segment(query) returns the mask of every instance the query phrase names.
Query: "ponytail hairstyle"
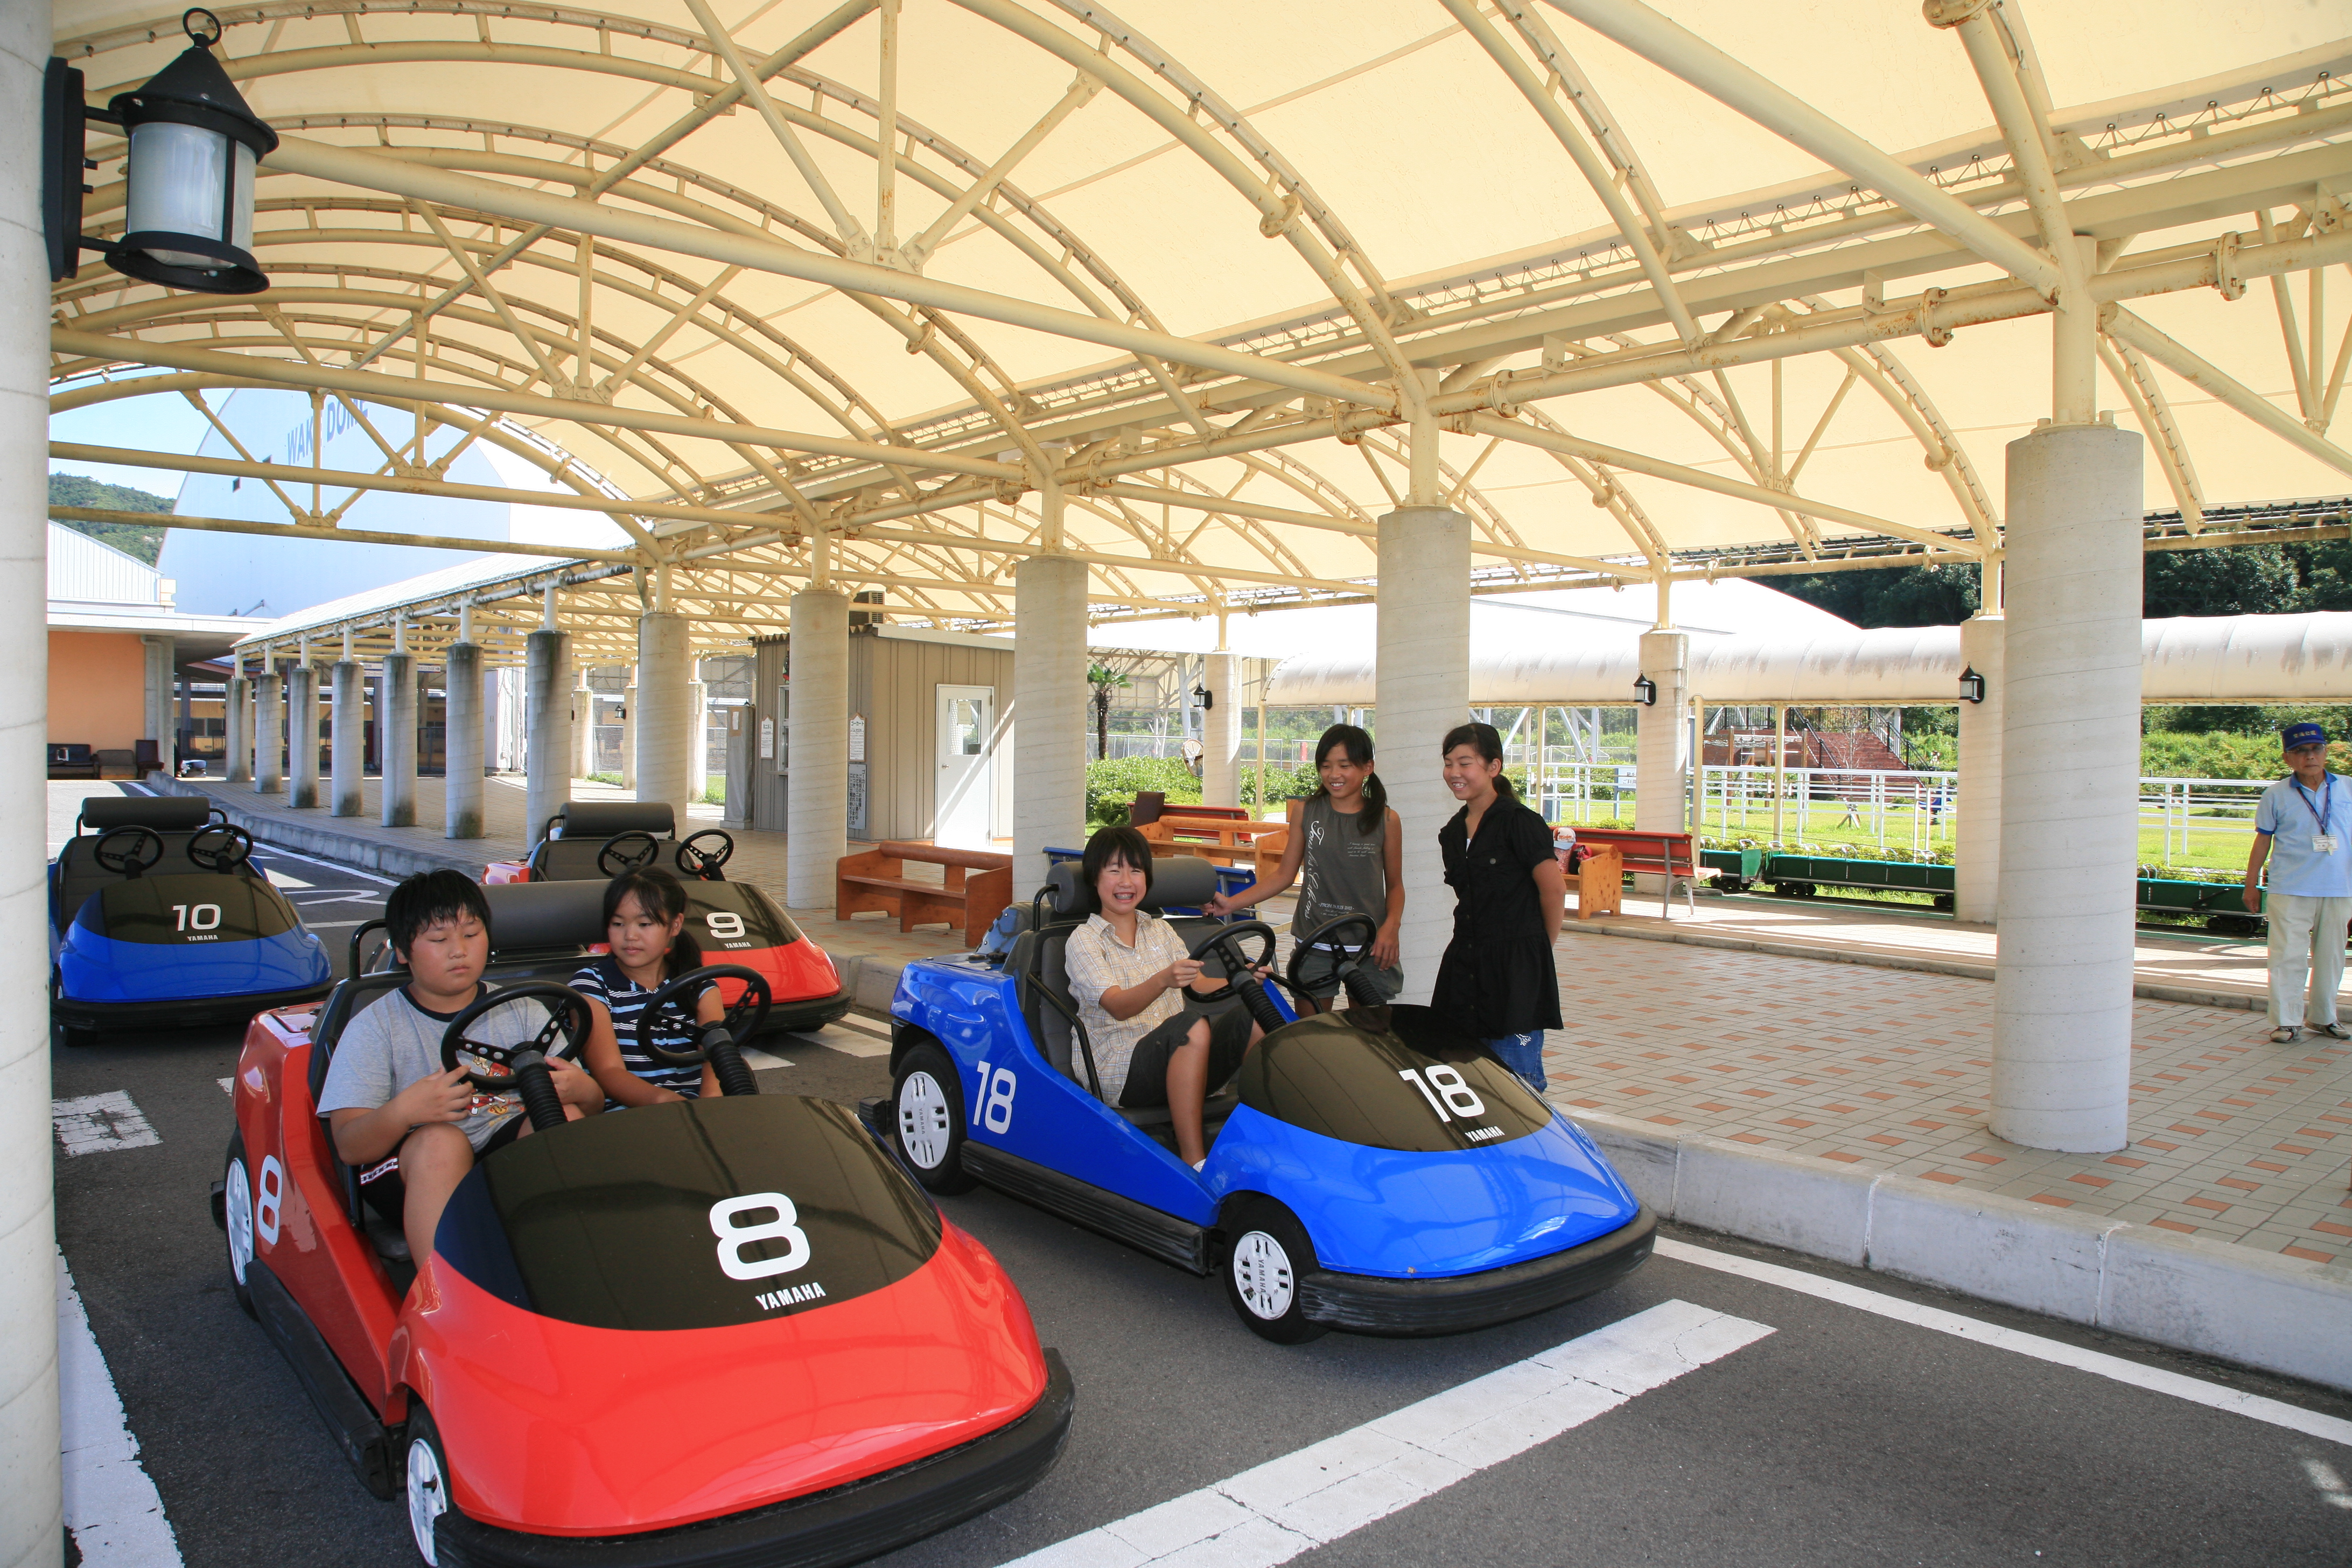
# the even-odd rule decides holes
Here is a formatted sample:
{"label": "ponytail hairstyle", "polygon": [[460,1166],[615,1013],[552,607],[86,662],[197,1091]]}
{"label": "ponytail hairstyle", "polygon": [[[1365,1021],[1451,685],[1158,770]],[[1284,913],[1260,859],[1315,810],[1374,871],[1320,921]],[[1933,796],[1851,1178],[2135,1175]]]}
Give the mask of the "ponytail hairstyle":
{"label": "ponytail hairstyle", "polygon": [[[1369,766],[1374,763],[1375,751],[1371,736],[1360,727],[1345,723],[1329,726],[1316,743],[1315,760],[1318,770],[1333,747],[1343,748],[1349,761],[1358,766]],[[1376,771],[1367,775],[1362,791],[1364,809],[1358,814],[1359,835],[1370,836],[1381,830],[1387,812],[1386,791]],[[1328,798],[1328,790],[1319,781],[1313,798]]]}
{"label": "ponytail hairstyle", "polygon": [[[682,918],[688,910],[688,899],[682,883],[669,871],[656,866],[625,872],[609,881],[603,900],[604,921],[608,928],[624,900],[634,896],[643,912],[666,922]],[[698,942],[682,927],[672,940],[664,963],[664,978],[673,979],[703,964]]]}
{"label": "ponytail hairstyle", "polygon": [[[1505,758],[1500,735],[1491,724],[1474,721],[1457,726],[1446,733],[1441,746],[1441,759],[1457,747],[1471,746],[1483,760],[1501,763]],[[1505,800],[1517,800],[1517,791],[1507,771],[1498,771],[1493,779],[1496,794]]]}

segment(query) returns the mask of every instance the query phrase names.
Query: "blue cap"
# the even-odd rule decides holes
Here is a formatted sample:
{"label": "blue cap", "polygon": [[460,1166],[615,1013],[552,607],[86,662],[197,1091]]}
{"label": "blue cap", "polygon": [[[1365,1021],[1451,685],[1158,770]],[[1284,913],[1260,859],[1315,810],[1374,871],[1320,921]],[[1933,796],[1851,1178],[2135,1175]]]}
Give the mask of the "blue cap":
{"label": "blue cap", "polygon": [[2299,722],[2286,727],[2282,733],[2283,750],[2289,751],[2306,745],[2317,744],[2324,746],[2327,739],[2324,727],[2317,722]]}

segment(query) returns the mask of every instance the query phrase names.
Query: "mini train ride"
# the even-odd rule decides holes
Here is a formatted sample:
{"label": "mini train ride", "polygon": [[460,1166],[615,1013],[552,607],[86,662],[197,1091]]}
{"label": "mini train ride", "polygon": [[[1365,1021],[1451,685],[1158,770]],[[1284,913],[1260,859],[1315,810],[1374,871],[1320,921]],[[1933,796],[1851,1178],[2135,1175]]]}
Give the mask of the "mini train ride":
{"label": "mini train ride", "polygon": [[75,836],[48,867],[52,1037],[67,1047],[91,1044],[100,1029],[242,1023],[264,1009],[314,1000],[327,994],[332,980],[331,956],[264,870],[252,863],[253,839],[244,829],[217,818],[212,803],[201,797],[123,795],[86,797],[77,819]]}
{"label": "mini train ride", "polygon": [[[765,1028],[777,1032],[811,1032],[838,1020],[854,1002],[828,955],[803,933],[778,900],[755,884],[727,879],[723,869],[734,854],[734,840],[723,829],[707,828],[677,840],[673,809],[663,802],[569,802],[546,821],[538,842],[524,861],[490,863],[485,884],[603,880],[667,861],[685,883],[689,903],[687,929],[709,959],[757,970],[767,981],[774,1001]],[[731,984],[722,992],[732,1002]]]}
{"label": "mini train ride", "polygon": [[[982,1182],[1201,1276],[1223,1268],[1229,1300],[1244,1324],[1265,1339],[1296,1344],[1334,1328],[1377,1335],[1428,1335],[1475,1329],[1544,1310],[1615,1284],[1651,1254],[1655,1222],[1589,1138],[1443,1014],[1425,1006],[1380,1005],[1359,973],[1376,931],[1360,915],[1333,921],[1294,948],[1288,990],[1308,942],[1339,950],[1345,1009],[1297,1016],[1249,973],[1272,959],[1276,935],[1265,923],[1172,919],[1210,973],[1233,977],[1207,1003],[1234,997],[1265,1029],[1234,1079],[1204,1104],[1207,1161],[1197,1173],[1177,1156],[1167,1110],[1122,1109],[1101,1099],[1092,1047],[1067,986],[1063,948],[1092,907],[1071,866],[1057,867],[1037,898],[1040,917],[997,968],[979,954],[908,963],[893,1002],[892,1100],[860,1105],[870,1125],[891,1135],[918,1179],[937,1194],[955,1194]],[[1213,868],[1204,859],[1158,859],[1144,909],[1204,904],[1213,889]]]}
{"label": "mini train ride", "polygon": [[[370,1210],[315,1108],[333,1050],[356,1011],[404,982],[399,967],[346,979],[320,1008],[268,1012],[251,1023],[234,1083],[236,1127],[213,1200],[236,1298],[287,1357],[362,1483],[380,1499],[405,1501],[416,1550],[429,1565],[823,1568],[886,1552],[985,1510],[1034,1483],[1058,1458],[1074,1405],[1068,1371],[1038,1340],[1024,1299],[987,1250],[951,1223],[848,1109],[821,1100],[760,1092],[739,1050],[771,1003],[764,974],[737,966],[707,967],[662,988],[679,998],[710,979],[739,987],[725,1018],[667,1060],[711,1063],[724,1095],[566,1120],[545,1064],[585,1040],[588,1005],[556,981],[602,919],[592,884],[553,882],[488,887],[495,944],[487,979],[499,987],[448,1022],[441,1058],[485,1091],[520,1090],[532,1131],[481,1156],[448,1202],[426,1258],[411,1258],[401,1227]],[[548,1016],[528,1045],[502,1048],[470,1038],[492,1008],[536,1006]]]}

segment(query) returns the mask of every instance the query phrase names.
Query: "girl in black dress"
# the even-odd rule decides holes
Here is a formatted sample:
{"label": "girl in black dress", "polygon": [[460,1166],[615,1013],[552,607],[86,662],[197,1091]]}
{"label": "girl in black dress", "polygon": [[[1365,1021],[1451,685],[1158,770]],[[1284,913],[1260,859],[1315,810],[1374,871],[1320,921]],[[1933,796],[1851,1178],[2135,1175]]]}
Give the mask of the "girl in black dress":
{"label": "girl in black dress", "polygon": [[1541,1053],[1544,1029],[1561,1026],[1553,950],[1564,910],[1565,883],[1548,825],[1519,799],[1503,770],[1502,742],[1492,725],[1473,722],[1451,730],[1443,742],[1444,779],[1463,807],[1438,833],[1447,882],[1456,895],[1454,934],[1444,954],[1431,1005],[1486,1043],[1497,1058],[1538,1090],[1546,1086]]}

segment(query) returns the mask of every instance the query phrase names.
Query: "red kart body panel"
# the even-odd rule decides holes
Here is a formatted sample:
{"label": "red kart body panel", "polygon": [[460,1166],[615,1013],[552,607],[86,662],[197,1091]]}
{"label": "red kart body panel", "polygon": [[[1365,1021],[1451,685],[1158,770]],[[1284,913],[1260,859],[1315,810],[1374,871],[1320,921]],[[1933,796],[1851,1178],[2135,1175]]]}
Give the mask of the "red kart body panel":
{"label": "red kart body panel", "polygon": [[979,1244],[950,1226],[938,1253],[912,1277],[856,1301],[753,1326],[632,1333],[555,1321],[518,1310],[435,1259],[422,1273],[403,1321],[403,1382],[417,1390],[441,1426],[454,1469],[453,1500],[470,1519],[533,1534],[600,1536],[687,1523],[824,1489],[941,1452],[1003,1426],[1033,1406],[1045,1389],[1045,1363],[1025,1306]]}

